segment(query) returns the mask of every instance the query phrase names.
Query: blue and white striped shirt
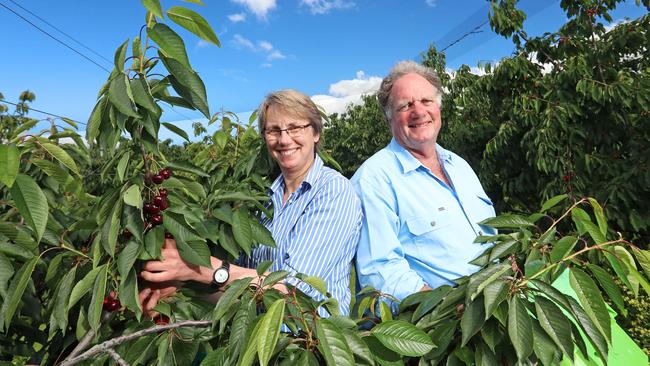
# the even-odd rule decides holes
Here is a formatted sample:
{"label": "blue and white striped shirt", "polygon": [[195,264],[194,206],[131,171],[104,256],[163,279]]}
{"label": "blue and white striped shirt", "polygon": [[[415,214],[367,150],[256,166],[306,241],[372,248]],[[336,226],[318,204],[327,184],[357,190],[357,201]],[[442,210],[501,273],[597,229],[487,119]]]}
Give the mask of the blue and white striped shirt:
{"label": "blue and white striped shirt", "polygon": [[[273,264],[269,271],[286,270],[292,274],[301,273],[319,277],[324,280],[329,293],[338,300],[341,315],[348,315],[351,295],[349,288],[350,272],[360,233],[362,214],[360,203],[349,180],[334,170],[324,166],[320,157],[316,156],[314,163],[298,189],[283,203],[285,184],[282,174],[275,180],[270,189],[270,196],[274,211],[273,218],[263,218],[262,222],[270,231],[276,242],[276,248],[261,246],[254,248],[249,259],[241,261],[248,267],[254,268],[262,261],[272,260]],[[286,282],[295,286],[310,296],[319,300],[325,297],[308,285],[290,277]],[[327,316],[327,311],[320,309],[321,316]]]}

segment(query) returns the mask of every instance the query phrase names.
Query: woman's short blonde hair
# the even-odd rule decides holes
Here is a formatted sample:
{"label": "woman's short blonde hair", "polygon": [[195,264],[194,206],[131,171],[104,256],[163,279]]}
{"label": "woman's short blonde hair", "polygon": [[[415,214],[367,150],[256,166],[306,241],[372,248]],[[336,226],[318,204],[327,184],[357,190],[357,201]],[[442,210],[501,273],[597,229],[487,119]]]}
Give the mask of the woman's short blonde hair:
{"label": "woman's short blonde hair", "polygon": [[293,117],[304,119],[311,125],[314,130],[314,134],[320,135],[323,127],[321,112],[315,103],[307,95],[292,89],[284,89],[268,94],[265,98],[258,109],[258,117],[260,132],[263,136],[264,131],[267,120],[268,109],[272,106],[280,109],[284,112]]}

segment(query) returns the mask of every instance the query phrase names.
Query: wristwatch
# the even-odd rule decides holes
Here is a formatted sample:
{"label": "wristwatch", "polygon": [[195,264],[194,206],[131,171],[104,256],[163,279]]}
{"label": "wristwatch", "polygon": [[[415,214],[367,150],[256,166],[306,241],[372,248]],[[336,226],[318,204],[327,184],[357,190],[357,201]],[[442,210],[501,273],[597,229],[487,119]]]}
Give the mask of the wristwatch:
{"label": "wristwatch", "polygon": [[219,289],[228,281],[229,277],[229,263],[226,261],[222,261],[222,265],[213,272],[212,279],[212,283],[213,287]]}

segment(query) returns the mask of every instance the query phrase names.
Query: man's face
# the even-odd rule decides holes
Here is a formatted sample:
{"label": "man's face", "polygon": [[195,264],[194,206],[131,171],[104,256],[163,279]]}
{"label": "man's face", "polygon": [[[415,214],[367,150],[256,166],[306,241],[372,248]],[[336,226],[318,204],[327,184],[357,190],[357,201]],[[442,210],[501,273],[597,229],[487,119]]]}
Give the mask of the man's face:
{"label": "man's face", "polygon": [[436,101],[437,91],[431,83],[418,74],[410,73],[399,78],[394,84],[391,91],[391,127],[392,133],[398,143],[409,151],[422,154],[423,148],[435,146],[438,133],[441,127],[440,107]]}

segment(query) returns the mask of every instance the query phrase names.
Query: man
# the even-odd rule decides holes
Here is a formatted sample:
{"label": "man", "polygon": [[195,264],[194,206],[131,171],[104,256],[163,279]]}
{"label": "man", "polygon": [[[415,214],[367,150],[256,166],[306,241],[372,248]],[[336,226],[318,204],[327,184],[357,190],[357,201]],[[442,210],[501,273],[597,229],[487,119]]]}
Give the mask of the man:
{"label": "man", "polygon": [[477,224],[482,220],[494,216],[495,212],[476,175],[466,161],[436,144],[441,125],[440,109],[441,101],[440,81],[435,72],[412,61],[403,61],[394,66],[382,83],[377,97],[394,136],[389,145],[368,159],[358,170],[352,178],[353,185],[362,202],[364,218],[357,254],[357,273],[362,286],[371,285],[377,289],[401,299],[415,292],[453,283],[454,279],[473,273],[479,268],[468,263],[484,251],[485,247],[473,242],[477,235],[494,235],[493,229]]}

